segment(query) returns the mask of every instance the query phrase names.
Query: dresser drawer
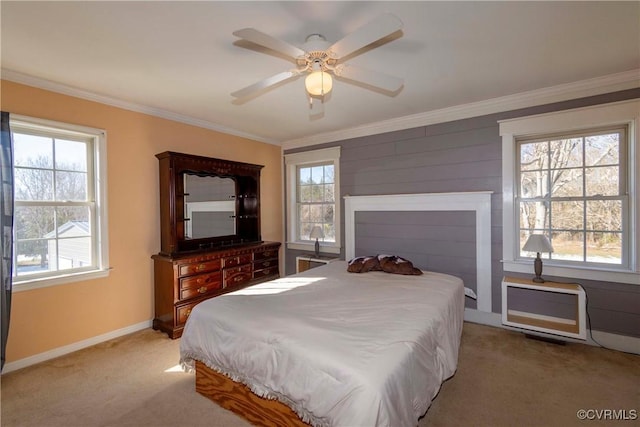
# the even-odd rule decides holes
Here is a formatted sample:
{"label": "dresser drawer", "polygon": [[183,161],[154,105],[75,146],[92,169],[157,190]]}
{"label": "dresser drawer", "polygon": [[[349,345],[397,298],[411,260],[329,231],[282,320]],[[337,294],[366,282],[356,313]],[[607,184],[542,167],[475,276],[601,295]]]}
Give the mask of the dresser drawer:
{"label": "dresser drawer", "polygon": [[206,261],[202,262],[185,264],[179,265],[179,276],[184,276],[211,271],[220,270],[221,262],[220,258],[215,260]]}
{"label": "dresser drawer", "polygon": [[222,289],[222,283],[220,270],[217,272],[199,275],[180,279],[180,299],[185,299],[208,293],[215,290]]}
{"label": "dresser drawer", "polygon": [[274,249],[270,249],[262,251],[255,252],[254,255],[254,261],[255,261],[272,258],[277,258],[278,254],[278,250],[279,249],[275,248]]}
{"label": "dresser drawer", "polygon": [[223,270],[223,285],[226,289],[226,287],[235,286],[243,284],[251,280],[252,278],[252,269],[251,264],[246,264],[241,266],[227,269]]}
{"label": "dresser drawer", "polygon": [[266,259],[255,261],[254,260],[253,267],[254,271],[263,269],[277,267],[278,265],[278,259],[276,258],[272,258],[270,259]]}
{"label": "dresser drawer", "polygon": [[254,279],[258,279],[273,276],[271,277],[275,278],[279,277],[279,269],[277,265],[275,265],[272,267],[259,270],[255,270],[253,273],[253,277]]}
{"label": "dresser drawer", "polygon": [[228,257],[223,260],[223,267],[225,268],[232,267],[244,264],[250,263],[252,260],[252,255],[250,254],[244,254],[242,255],[235,256],[231,257]]}
{"label": "dresser drawer", "polygon": [[190,315],[192,310],[200,301],[196,302],[195,302],[183,305],[176,307],[176,318],[177,322],[175,322],[179,325],[185,323]]}
{"label": "dresser drawer", "polygon": [[221,281],[221,273],[219,270],[214,272],[187,277],[180,279],[180,290],[198,288],[202,286],[209,286],[220,285]]}

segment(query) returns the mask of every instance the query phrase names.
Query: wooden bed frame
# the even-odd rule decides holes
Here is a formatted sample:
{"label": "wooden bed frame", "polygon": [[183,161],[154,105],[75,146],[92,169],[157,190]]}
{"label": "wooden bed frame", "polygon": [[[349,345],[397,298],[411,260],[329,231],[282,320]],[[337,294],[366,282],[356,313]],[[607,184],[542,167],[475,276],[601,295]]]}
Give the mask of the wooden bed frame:
{"label": "wooden bed frame", "polygon": [[[473,192],[469,193],[411,194],[406,195],[345,197],[346,212],[345,217],[346,228],[345,233],[346,259],[354,258],[355,254],[355,229],[353,225],[356,211],[363,210],[383,211],[388,210],[410,211],[457,210],[469,210],[476,211],[477,265],[478,308],[482,311],[490,311],[491,303],[491,271],[490,248],[490,202],[491,192]],[[255,425],[269,427],[310,427],[308,423],[303,422],[290,407],[278,401],[262,398],[253,393],[248,387],[229,378],[207,367],[204,363],[196,361],[196,391],[226,409],[230,410]]]}
{"label": "wooden bed frame", "polygon": [[310,427],[307,423],[303,422],[291,408],[279,401],[262,398],[253,393],[248,387],[243,384],[235,382],[226,376],[211,369],[201,362],[196,360],[196,383],[195,387],[197,392],[213,401],[223,408],[230,410],[255,425],[267,427]]}

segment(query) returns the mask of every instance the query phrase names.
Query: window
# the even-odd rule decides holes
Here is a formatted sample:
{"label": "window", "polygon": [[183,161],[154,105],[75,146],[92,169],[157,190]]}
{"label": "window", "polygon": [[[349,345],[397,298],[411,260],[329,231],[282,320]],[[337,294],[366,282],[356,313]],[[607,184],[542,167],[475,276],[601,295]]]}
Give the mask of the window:
{"label": "window", "polygon": [[530,258],[537,256],[521,249],[530,234],[545,234],[550,238],[554,251],[548,258],[596,265],[600,264],[626,266],[626,237],[623,233],[623,224],[627,224],[627,202],[625,168],[621,166],[620,160],[626,158],[626,127],[582,132],[552,137],[517,140],[519,154],[518,165],[519,185],[516,196],[519,214],[519,257]]}
{"label": "window", "polygon": [[104,156],[104,131],[30,118],[11,116],[11,124],[14,152],[14,184],[15,200],[14,221],[13,280],[16,291],[106,275],[107,269],[106,208],[106,190]]}
{"label": "window", "polygon": [[537,255],[521,250],[530,234],[546,234],[555,250],[550,254],[540,254],[545,257],[545,272],[550,275],[631,283],[638,282],[638,241],[633,231],[638,225],[637,174],[639,165],[636,153],[638,112],[640,104],[637,100],[504,121],[500,123],[500,132],[503,137],[503,254],[505,271],[531,272],[531,259]]}
{"label": "window", "polygon": [[324,252],[339,253],[340,249],[339,208],[339,163],[340,147],[285,155],[285,161],[287,168],[287,181],[288,247],[292,249],[312,250],[316,240],[309,237],[314,226],[320,226],[323,232],[324,237],[318,239]]}

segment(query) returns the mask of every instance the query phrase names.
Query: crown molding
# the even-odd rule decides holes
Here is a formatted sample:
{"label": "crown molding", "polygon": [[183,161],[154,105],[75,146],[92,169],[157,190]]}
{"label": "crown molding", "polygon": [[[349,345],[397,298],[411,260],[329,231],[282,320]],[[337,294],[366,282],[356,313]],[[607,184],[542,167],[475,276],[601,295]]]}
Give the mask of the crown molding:
{"label": "crown molding", "polygon": [[431,111],[363,125],[356,127],[299,138],[282,142],[283,150],[296,148],[395,131],[485,115],[546,104],[640,87],[640,68],[629,71],[526,92]]}
{"label": "crown molding", "polygon": [[94,93],[48,80],[35,77],[10,70],[1,69],[1,79],[34,87],[41,89],[107,105],[131,111],[145,114],[202,128],[270,144],[276,145],[280,145],[280,141],[271,140],[235,129],[226,127],[215,123],[182,115],[161,109],[146,106]]}
{"label": "crown molding", "polygon": [[1,69],[1,79],[63,94],[161,118],[261,142],[282,146],[283,150],[298,148],[342,140],[390,132],[518,109],[640,87],[640,68],[624,72],[526,92],[431,111],[329,132],[316,134],[294,140],[280,141],[265,138],[211,122],[190,117],[164,110],[133,103],[83,90],[44,79],[38,78],[10,70]]}

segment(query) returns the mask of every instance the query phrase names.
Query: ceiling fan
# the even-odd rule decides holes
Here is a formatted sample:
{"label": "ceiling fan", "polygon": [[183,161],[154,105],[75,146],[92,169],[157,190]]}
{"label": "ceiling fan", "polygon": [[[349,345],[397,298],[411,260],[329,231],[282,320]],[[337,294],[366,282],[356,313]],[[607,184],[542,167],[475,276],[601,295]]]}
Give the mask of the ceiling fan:
{"label": "ceiling fan", "polygon": [[233,98],[241,99],[259,95],[264,90],[277,84],[294,79],[306,74],[305,85],[309,99],[312,116],[322,114],[325,97],[332,89],[332,75],[390,93],[400,90],[403,84],[403,79],[376,71],[344,63],[345,59],[359,50],[402,29],[402,23],[396,16],[386,13],[371,21],[332,45],[321,34],[312,34],[307,37],[304,45],[300,48],[252,28],[246,28],[233,32],[234,35],[248,41],[271,49],[292,59],[296,63],[296,68],[279,73],[232,93]]}

